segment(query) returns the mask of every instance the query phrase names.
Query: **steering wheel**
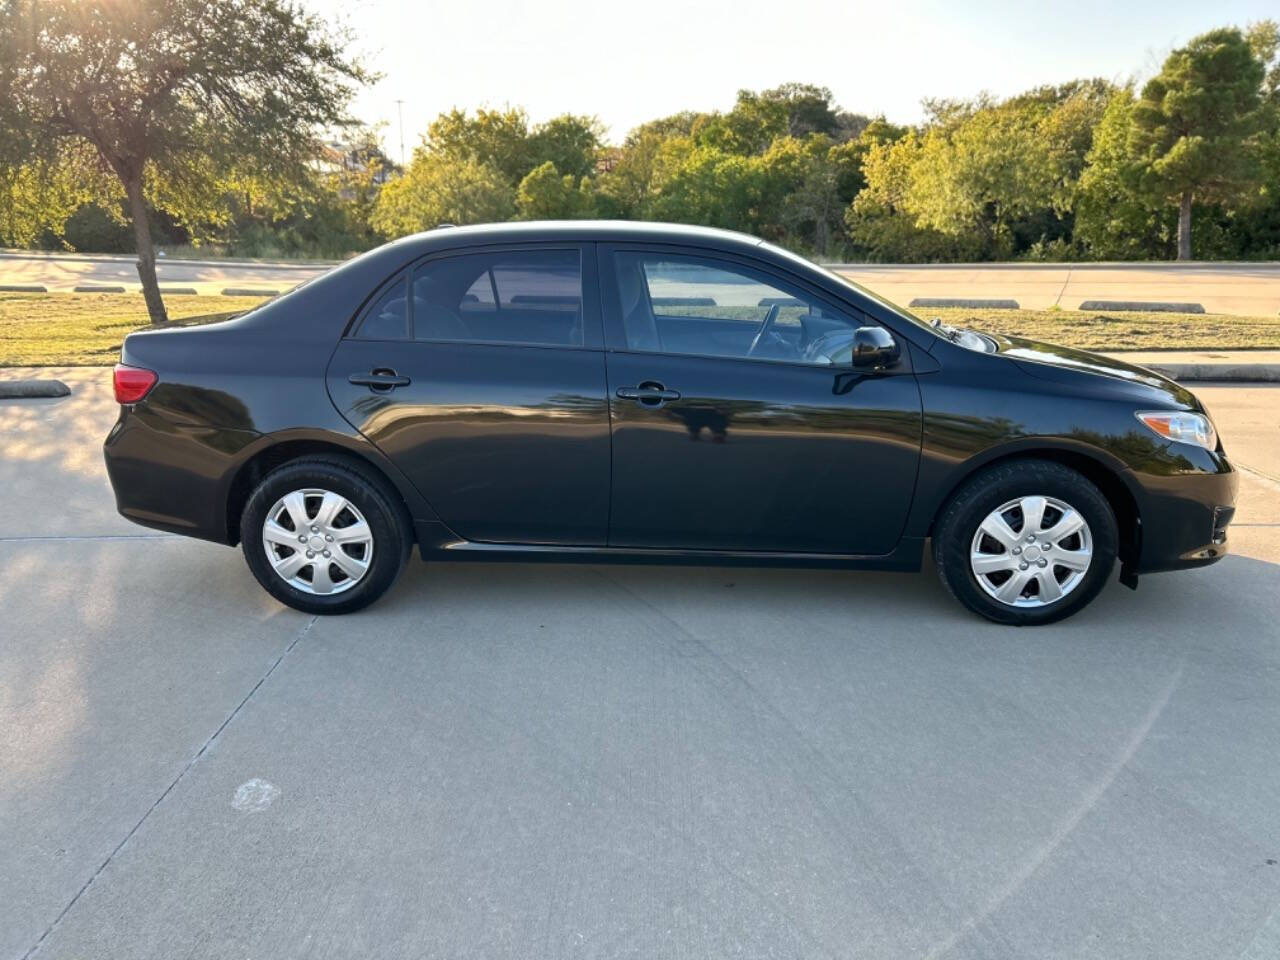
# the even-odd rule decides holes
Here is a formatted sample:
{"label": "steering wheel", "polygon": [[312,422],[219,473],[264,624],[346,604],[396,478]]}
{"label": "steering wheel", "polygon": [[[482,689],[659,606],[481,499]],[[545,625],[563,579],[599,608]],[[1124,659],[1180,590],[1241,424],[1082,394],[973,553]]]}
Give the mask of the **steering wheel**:
{"label": "steering wheel", "polygon": [[746,354],[747,357],[751,357],[762,342],[766,334],[771,331],[780,312],[781,304],[776,303],[771,305],[768,312],[762,322]]}
{"label": "steering wheel", "polygon": [[833,330],[821,335],[809,343],[802,353],[802,358],[806,362],[828,365],[841,365],[851,363],[854,334],[852,330]]}

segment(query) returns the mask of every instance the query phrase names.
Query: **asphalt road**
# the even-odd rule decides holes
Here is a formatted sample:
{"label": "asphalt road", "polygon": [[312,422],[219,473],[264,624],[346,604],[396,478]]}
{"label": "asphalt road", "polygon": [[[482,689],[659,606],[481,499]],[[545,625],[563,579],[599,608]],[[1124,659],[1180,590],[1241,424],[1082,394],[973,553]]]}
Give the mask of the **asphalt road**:
{"label": "asphalt road", "polygon": [[71,399],[0,402],[0,758],[0,958],[175,957],[657,957],[1242,958],[1280,956],[1280,429],[1280,388],[1202,388],[1235,459],[1247,468],[1232,557],[1204,571],[1145,578],[1136,594],[1114,584],[1077,619],[1042,629],[999,628],[972,617],[945,596],[934,576],[774,570],[412,563],[401,583],[372,610],[347,618],[314,619],[279,607],[256,586],[237,551],[147,532],[115,517],[98,447],[114,415],[105,371],[70,371]]}
{"label": "asphalt road", "polygon": [[[1074,310],[1087,300],[1199,302],[1211,313],[1274,317],[1280,310],[1280,263],[1233,264],[1229,263],[1187,264],[1160,263],[1154,264],[1073,264],[845,265],[836,269],[891,300],[905,305],[915,298],[1014,298],[1023,308],[1040,309],[1055,306]],[[55,291],[68,291],[79,285],[121,285],[132,291],[139,288],[133,257],[77,256],[0,252],[0,284],[38,284]],[[229,286],[284,290],[326,269],[327,265],[261,262],[202,261],[162,260],[158,269],[162,285],[195,289],[198,293],[217,294]]]}

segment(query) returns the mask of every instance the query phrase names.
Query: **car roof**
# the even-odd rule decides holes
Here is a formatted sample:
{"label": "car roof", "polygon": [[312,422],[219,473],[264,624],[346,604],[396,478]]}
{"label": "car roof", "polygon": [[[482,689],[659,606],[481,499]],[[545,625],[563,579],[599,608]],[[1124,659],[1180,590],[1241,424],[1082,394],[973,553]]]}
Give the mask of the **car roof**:
{"label": "car roof", "polygon": [[732,248],[757,247],[765,242],[759,238],[734,231],[683,224],[635,221],[591,220],[531,221],[484,224],[455,227],[444,226],[402,238],[393,244],[411,246],[425,250],[441,247],[464,246],[470,244],[518,243],[551,240],[645,242]]}

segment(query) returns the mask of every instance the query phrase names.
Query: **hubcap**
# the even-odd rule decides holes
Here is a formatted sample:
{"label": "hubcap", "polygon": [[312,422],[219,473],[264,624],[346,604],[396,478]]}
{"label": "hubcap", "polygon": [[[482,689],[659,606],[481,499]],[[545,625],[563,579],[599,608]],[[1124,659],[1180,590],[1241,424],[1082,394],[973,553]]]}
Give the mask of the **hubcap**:
{"label": "hubcap", "polygon": [[1051,497],[1027,496],[1007,502],[990,513],[979,526],[971,544],[970,561],[975,578],[984,591],[1001,603],[1017,607],[1042,607],[1059,601],[1080,585],[1092,561],[1091,532],[1083,516],[1066,502]]}
{"label": "hubcap", "polygon": [[293,491],[281,498],[268,512],[263,525],[262,539],[267,558],[276,574],[291,586],[309,594],[326,595],[342,592],[353,587],[364,577],[372,561],[373,539],[370,527],[358,509],[341,495],[322,489],[308,488]]}

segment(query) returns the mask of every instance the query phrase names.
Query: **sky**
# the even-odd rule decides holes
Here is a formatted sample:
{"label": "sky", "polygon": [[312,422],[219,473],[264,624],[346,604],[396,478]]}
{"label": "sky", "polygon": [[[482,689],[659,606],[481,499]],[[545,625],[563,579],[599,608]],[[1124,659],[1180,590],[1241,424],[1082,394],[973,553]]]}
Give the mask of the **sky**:
{"label": "sky", "polygon": [[968,97],[985,90],[1004,97],[1034,86],[1090,76],[1119,80],[1152,75],[1168,52],[1197,34],[1221,25],[1241,25],[1280,13],[1273,0],[1078,0],[1074,2],[905,0],[872,3],[811,0],[715,0],[593,0],[589,2],[494,0],[303,0],[310,8],[356,33],[352,51],[384,78],[357,96],[354,112],[367,123],[383,124],[382,139],[389,156],[399,160],[401,104],[406,156],[436,115],[451,108],[524,106],[535,123],[564,112],[597,115],[615,143],[640,122],[684,110],[728,110],[740,88],[763,89],[793,80],[829,87],[842,108],[907,124],[921,119],[923,97]]}

